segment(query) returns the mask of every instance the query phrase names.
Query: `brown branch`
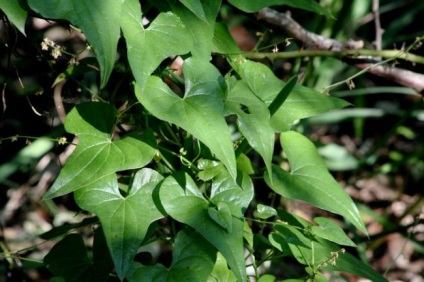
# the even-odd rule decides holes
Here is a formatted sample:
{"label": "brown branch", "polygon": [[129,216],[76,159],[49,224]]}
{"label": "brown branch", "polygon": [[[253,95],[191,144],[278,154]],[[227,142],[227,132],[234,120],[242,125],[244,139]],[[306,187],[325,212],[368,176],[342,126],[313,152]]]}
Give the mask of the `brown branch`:
{"label": "brown branch", "polygon": [[[265,21],[279,28],[295,40],[304,44],[306,48],[317,50],[327,50],[339,52],[355,49],[361,49],[363,46],[363,41],[358,41],[350,40],[347,42],[343,42],[322,36],[306,30],[301,25],[291,18],[290,13],[281,13],[269,8],[264,8],[257,13],[257,18]],[[355,63],[354,57],[350,57],[354,60],[350,60],[349,63],[360,69],[364,69],[368,68],[368,72],[372,73],[378,76],[386,78],[404,86],[412,88],[419,92],[424,92],[424,75],[407,70],[389,66],[376,66],[370,68],[371,64],[364,64],[363,62]]]}
{"label": "brown branch", "polygon": [[363,47],[363,41],[358,41],[350,40],[347,42],[342,42],[322,36],[306,30],[298,23],[294,20],[293,20],[288,12],[284,13],[280,13],[272,9],[268,8],[264,8],[257,13],[257,18],[262,19],[278,27],[283,30],[286,34],[298,41],[303,43],[307,49],[327,50],[336,51],[340,51],[348,49],[359,49]]}

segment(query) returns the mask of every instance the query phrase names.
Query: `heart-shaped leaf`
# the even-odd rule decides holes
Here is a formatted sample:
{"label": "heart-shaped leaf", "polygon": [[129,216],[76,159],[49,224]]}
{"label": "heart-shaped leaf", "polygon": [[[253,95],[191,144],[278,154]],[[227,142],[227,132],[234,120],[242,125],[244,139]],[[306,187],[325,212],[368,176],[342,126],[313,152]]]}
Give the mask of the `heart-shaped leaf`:
{"label": "heart-shaped leaf", "polygon": [[179,282],[180,281],[206,281],[208,277],[211,273],[214,267],[214,263],[216,258],[216,251],[210,243],[197,233],[187,230],[183,230],[178,233],[175,239],[173,254],[173,259],[171,267],[167,269],[161,265],[148,266],[144,266],[138,263],[133,263],[129,272],[126,278],[130,281],[146,282],[155,281]]}
{"label": "heart-shaped leaf", "polygon": [[258,204],[257,209],[257,217],[262,219],[266,219],[271,217],[277,215],[277,211],[272,207],[260,204]]}
{"label": "heart-shaped leaf", "polygon": [[118,40],[120,36],[120,28],[118,23],[121,15],[121,7],[124,0],[94,0],[81,2],[80,0],[52,0],[48,1],[42,0],[28,0],[28,3],[32,9],[40,14],[44,17],[54,19],[64,19],[69,21],[82,30],[95,53],[101,69],[101,87],[105,86],[112,71],[116,58]]}
{"label": "heart-shaped leaf", "polygon": [[219,202],[216,207],[209,207],[208,209],[208,213],[211,219],[212,219],[222,227],[228,231],[228,232],[232,232],[232,215],[230,210],[228,206],[223,202]]}
{"label": "heart-shaped leaf", "polygon": [[302,200],[318,207],[343,216],[362,232],[366,233],[366,229],[363,223],[358,210],[354,203],[347,193],[341,188],[328,171],[322,159],[311,141],[297,132],[290,131],[282,133],[280,137],[282,146],[290,164],[291,172],[287,172],[277,166],[273,166],[273,180],[271,184],[266,174],[265,178],[268,184],[277,193],[285,197]]}
{"label": "heart-shaped leaf", "polygon": [[172,55],[183,54],[187,53],[191,50],[192,44],[192,39],[186,30],[186,28],[180,19],[174,14],[170,12],[166,13],[161,13],[150,25],[146,30],[141,23],[142,18],[141,9],[139,1],[133,0],[125,0],[122,10],[120,22],[127,46],[129,63],[133,74],[140,88],[144,88],[149,76],[159,65],[164,59]]}
{"label": "heart-shaped leaf", "polygon": [[190,58],[184,62],[183,69],[186,82],[186,90],[183,99],[178,96],[161,80],[157,77],[153,76],[150,77],[143,92],[136,86],[135,91],[138,99],[146,109],[158,118],[174,124],[184,129],[205,144],[224,164],[234,179],[236,176],[236,163],[233,145],[231,139],[230,133],[223,114],[224,106],[225,84],[223,78],[217,69],[208,62]]}
{"label": "heart-shaped leaf", "polygon": [[218,251],[217,257],[214,268],[208,280],[209,281],[237,282],[237,280],[233,273],[228,268],[227,263],[224,257]]}
{"label": "heart-shaped leaf", "polygon": [[151,223],[163,216],[156,206],[153,199],[153,191],[163,178],[160,174],[150,169],[142,169],[136,173],[132,185],[126,197],[122,196],[119,190],[116,175],[112,174],[106,176],[98,180],[90,186],[75,192],[75,199],[80,207],[97,215],[100,219],[118,276],[123,279]]}
{"label": "heart-shaped leaf", "polygon": [[[316,91],[311,88],[296,85],[284,102],[272,116],[270,122],[275,131],[288,131],[294,122],[300,119],[324,113],[334,109],[342,108],[350,105],[343,100],[325,95]],[[286,84],[286,83],[277,78],[269,68],[263,64],[246,60],[239,56],[233,58],[231,63],[233,67],[247,84],[253,93],[268,106],[275,100],[280,92]]]}
{"label": "heart-shaped leaf", "polygon": [[49,199],[75,191],[96,182],[98,179],[115,172],[130,169],[141,168],[152,160],[156,152],[156,143],[152,131],[147,131],[143,134],[130,133],[124,138],[114,141],[112,139],[112,135],[115,124],[115,109],[108,104],[95,102],[91,102],[78,105],[68,114],[65,124],[65,130],[76,135],[81,139],[76,149],[68,159],[55,182],[44,196],[44,199]]}
{"label": "heart-shaped leaf", "polygon": [[231,223],[232,232],[230,232],[212,219],[208,211],[210,205],[208,201],[200,194],[193,192],[193,188],[197,190],[196,184],[188,175],[184,175],[177,178],[171,177],[166,178],[159,191],[161,202],[166,212],[173,218],[192,227],[221,252],[239,281],[246,281],[246,274],[243,250],[243,225],[242,214],[239,208],[235,208],[230,202],[226,202],[232,214]]}
{"label": "heart-shaped leaf", "polygon": [[175,1],[171,1],[171,6],[174,13],[179,16],[185,25],[185,33],[191,35],[193,43],[193,46],[191,52],[192,56],[202,60],[210,61],[211,57],[212,39],[214,34],[215,22],[218,12],[221,6],[221,0],[212,0],[204,1],[197,0],[193,1],[181,1],[182,3]]}

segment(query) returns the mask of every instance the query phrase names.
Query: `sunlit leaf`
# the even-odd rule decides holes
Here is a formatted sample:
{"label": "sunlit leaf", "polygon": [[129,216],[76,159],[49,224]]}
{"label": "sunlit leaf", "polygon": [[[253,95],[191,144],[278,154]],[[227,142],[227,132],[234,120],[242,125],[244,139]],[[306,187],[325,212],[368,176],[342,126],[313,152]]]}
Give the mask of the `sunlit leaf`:
{"label": "sunlit leaf", "polygon": [[[345,107],[350,104],[338,98],[331,97],[318,92],[310,88],[296,85],[283,104],[279,106],[277,111],[272,115],[270,123],[274,130],[283,132],[289,130],[293,123],[297,120],[327,112],[331,110]],[[268,67],[263,64],[246,60],[241,57],[234,57],[231,62],[233,67],[248,85],[252,92],[268,106],[276,99],[286,83],[276,77],[272,71]]]}
{"label": "sunlit leaf", "polygon": [[79,137],[80,141],[75,150],[67,160],[57,179],[44,196],[44,199],[49,199],[69,193],[90,185],[106,175],[119,171],[130,169],[141,168],[152,160],[156,152],[156,142],[151,131],[147,131],[143,134],[131,133],[124,138],[113,141],[112,137],[115,124],[115,109],[108,104],[96,102],[91,102],[78,105],[68,114],[65,124],[65,129]]}
{"label": "sunlit leaf", "polygon": [[208,62],[191,58],[186,60],[183,66],[183,71],[185,75],[186,87],[184,98],[177,96],[160,78],[153,76],[150,77],[143,92],[136,86],[136,95],[138,99],[146,109],[158,118],[177,125],[187,131],[206,145],[226,167],[234,178],[236,177],[236,161],[233,146],[227,124],[223,115],[224,107],[225,84],[223,78],[217,69]]}
{"label": "sunlit leaf", "polygon": [[362,232],[366,234],[366,229],[363,223],[358,210],[354,203],[347,193],[341,188],[328,171],[323,160],[322,160],[312,142],[302,135],[296,132],[291,131],[282,133],[280,137],[282,146],[290,164],[290,173],[277,166],[273,166],[273,180],[271,184],[266,175],[268,185],[276,192],[285,197],[302,200],[321,208],[343,216]]}

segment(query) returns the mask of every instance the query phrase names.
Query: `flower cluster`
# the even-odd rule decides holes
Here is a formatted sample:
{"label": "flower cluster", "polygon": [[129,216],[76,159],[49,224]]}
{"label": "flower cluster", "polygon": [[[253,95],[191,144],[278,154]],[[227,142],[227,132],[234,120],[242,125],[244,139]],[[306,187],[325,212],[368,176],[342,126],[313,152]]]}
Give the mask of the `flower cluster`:
{"label": "flower cluster", "polygon": [[47,38],[44,38],[41,44],[41,46],[42,50],[47,51],[51,48],[51,56],[55,59],[56,59],[62,55],[63,47],[60,46],[51,40]]}

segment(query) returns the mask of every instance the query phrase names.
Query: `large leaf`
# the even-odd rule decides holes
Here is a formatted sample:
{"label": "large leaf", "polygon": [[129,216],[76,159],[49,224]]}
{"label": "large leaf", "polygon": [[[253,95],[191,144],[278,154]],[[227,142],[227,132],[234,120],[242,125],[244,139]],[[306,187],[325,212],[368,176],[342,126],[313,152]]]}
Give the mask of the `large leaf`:
{"label": "large leaf", "polygon": [[105,86],[112,71],[116,58],[118,40],[120,36],[120,28],[118,23],[121,15],[121,6],[124,0],[92,0],[88,1],[72,0],[52,0],[48,1],[42,0],[28,0],[28,3],[32,9],[40,14],[44,17],[54,19],[64,19],[69,21],[83,31],[95,53],[101,69],[101,87]]}
{"label": "large leaf", "polygon": [[222,161],[235,179],[236,175],[236,163],[234,151],[229,130],[223,115],[224,105],[224,94],[225,85],[222,77],[217,69],[208,62],[190,58],[184,62],[183,68],[186,84],[186,90],[183,99],[178,96],[161,80],[157,77],[151,76],[143,92],[137,87],[135,88],[136,96],[145,108],[158,118],[177,125],[187,131],[208,146],[211,151]]}
{"label": "large leaf", "polygon": [[178,180],[173,177],[167,177],[161,186],[159,193],[162,204],[165,210],[171,217],[192,227],[221,252],[227,261],[238,281],[246,281],[245,264],[243,250],[243,225],[242,214],[239,207],[235,207],[231,202],[225,202],[229,208],[232,215],[231,222],[226,221],[225,225],[229,224],[231,228],[222,225],[222,221],[217,222],[216,218],[211,217],[210,212],[210,203],[199,193],[196,185],[192,179],[187,175],[178,175]]}
{"label": "large leaf", "polygon": [[160,174],[150,169],[141,169],[135,176],[131,187],[128,193],[125,197],[120,194],[115,173],[106,176],[89,186],[75,192],[75,199],[80,207],[97,215],[100,219],[118,276],[122,279],[128,270],[137,251],[146,234],[150,224],[163,216],[156,206],[153,199],[153,191],[163,178]]}
{"label": "large leaf", "polygon": [[286,5],[291,7],[305,10],[309,11],[328,16],[331,16],[331,14],[314,0],[251,0],[247,1],[243,0],[229,0],[230,3],[240,9],[247,12],[255,12],[265,7],[276,5]]}
{"label": "large leaf", "polygon": [[119,140],[113,141],[112,136],[115,124],[115,110],[110,104],[91,102],[78,105],[68,114],[65,124],[65,130],[76,135],[81,139],[76,149],[70,156],[55,182],[49,190],[44,196],[44,199],[49,199],[75,191],[93,183],[104,176],[118,171],[138,168],[142,167],[152,160],[156,152],[156,142],[151,131],[146,131],[143,135],[135,134],[131,134]]}
{"label": "large leaf", "polygon": [[2,0],[0,3],[0,10],[3,10],[6,15],[11,22],[16,26],[19,31],[25,35],[25,24],[27,17],[27,11],[22,6],[21,1],[15,0]]}
{"label": "large leaf", "polygon": [[243,81],[238,81],[234,87],[231,90],[226,101],[226,108],[229,113],[237,115],[237,124],[240,131],[253,149],[259,153],[263,159],[270,176],[271,174],[271,165],[274,147],[274,143],[275,139],[274,134],[274,130],[270,124],[270,113],[266,104],[259,99],[250,89],[248,85]]}
{"label": "large leaf", "polygon": [[[307,87],[296,85],[284,102],[272,116],[271,120],[271,124],[274,129],[281,132],[289,130],[293,123],[299,119],[308,117],[327,112],[331,110],[348,106],[349,104],[343,100],[325,95]],[[252,91],[264,102],[269,106],[277,97],[280,92],[286,84],[286,83],[277,78],[269,68],[263,64],[246,60],[240,56],[233,58],[231,62],[232,66],[249,86]]]}
{"label": "large leaf", "polygon": [[213,269],[216,257],[216,251],[210,243],[197,233],[188,230],[184,230],[179,232],[175,238],[175,243],[173,253],[173,259],[172,264],[169,269],[167,269],[161,265],[148,266],[144,266],[138,263],[133,264],[127,276],[128,281],[146,282],[155,281],[177,282],[182,281],[206,281]]}
{"label": "large leaf", "polygon": [[343,216],[362,232],[366,233],[365,227],[362,221],[358,210],[354,203],[347,193],[341,188],[328,171],[322,159],[311,141],[297,132],[290,131],[282,133],[280,137],[282,146],[289,162],[291,171],[287,172],[277,166],[273,166],[273,175],[272,184],[266,174],[266,181],[275,192],[285,197],[302,200],[318,207]]}
{"label": "large leaf", "polygon": [[183,54],[190,52],[192,44],[192,39],[186,30],[186,28],[178,17],[171,12],[159,14],[155,20],[150,24],[149,28],[145,29],[142,24],[142,15],[139,1],[135,0],[125,0],[122,11],[120,22],[127,46],[129,63],[133,74],[139,86],[143,88],[147,81],[148,77],[159,65],[164,59],[172,55]]}
{"label": "large leaf", "polygon": [[194,0],[189,1],[181,1],[184,5],[175,1],[171,1],[171,6],[174,13],[179,16],[184,23],[186,28],[185,33],[191,36],[193,42],[194,42],[191,53],[196,58],[208,61],[211,59],[212,40],[214,32],[215,21],[221,4],[221,0],[210,0],[206,1]]}

